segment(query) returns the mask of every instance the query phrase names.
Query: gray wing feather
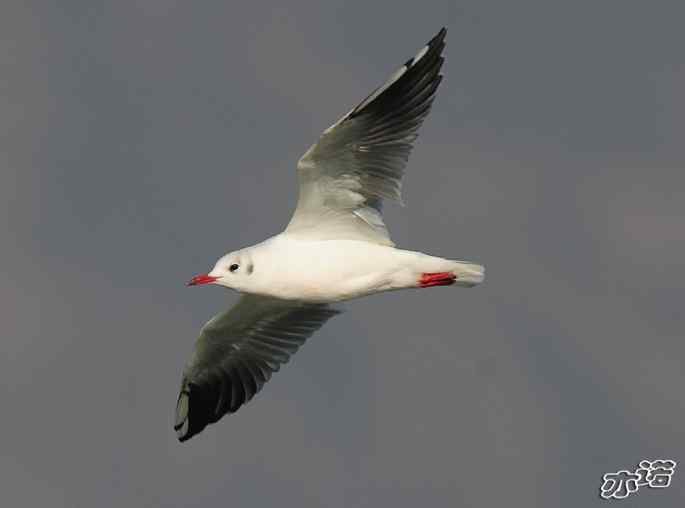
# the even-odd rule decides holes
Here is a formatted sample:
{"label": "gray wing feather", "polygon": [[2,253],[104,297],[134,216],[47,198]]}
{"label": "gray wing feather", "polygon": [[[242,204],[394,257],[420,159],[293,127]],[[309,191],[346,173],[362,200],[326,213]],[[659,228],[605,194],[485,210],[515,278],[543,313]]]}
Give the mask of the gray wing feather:
{"label": "gray wing feather", "polygon": [[216,422],[225,414],[234,412],[250,400],[304,342],[329,319],[340,311],[325,304],[305,304],[252,295],[244,295],[235,306],[211,319],[203,328],[193,353],[184,370],[180,392],[177,402],[174,428],[180,441],[185,441],[203,430],[208,424]]}
{"label": "gray wing feather", "polygon": [[441,54],[445,46],[444,38],[447,31],[443,28],[415,57],[409,60],[384,83],[352,110],[324,132],[318,141],[303,155],[298,164],[300,194],[297,208],[286,230],[290,234],[319,239],[359,239],[387,245],[393,245],[381,215],[382,199],[401,201],[402,177],[419,128],[429,112],[442,77],[440,71],[444,60]]}

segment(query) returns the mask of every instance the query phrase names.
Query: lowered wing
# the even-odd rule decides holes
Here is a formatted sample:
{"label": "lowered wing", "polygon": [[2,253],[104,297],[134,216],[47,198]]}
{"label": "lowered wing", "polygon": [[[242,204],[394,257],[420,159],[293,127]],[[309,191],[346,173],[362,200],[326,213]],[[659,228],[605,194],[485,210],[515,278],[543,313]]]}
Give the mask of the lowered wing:
{"label": "lowered wing", "polygon": [[176,409],[175,428],[179,440],[184,441],[203,430],[208,424],[216,422],[227,413],[233,413],[250,400],[303,343],[329,319],[340,311],[325,304],[306,304],[253,295],[243,295],[234,307],[214,317],[203,327],[194,351],[185,368]]}

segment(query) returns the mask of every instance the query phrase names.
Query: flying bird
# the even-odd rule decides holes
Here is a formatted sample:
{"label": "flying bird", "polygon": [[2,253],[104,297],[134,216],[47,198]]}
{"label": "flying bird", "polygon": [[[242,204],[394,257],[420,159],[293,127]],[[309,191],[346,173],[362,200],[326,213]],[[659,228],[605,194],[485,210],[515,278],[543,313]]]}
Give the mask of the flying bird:
{"label": "flying bird", "polygon": [[471,288],[484,280],[484,269],[481,265],[431,256],[420,252],[398,249],[391,240],[381,214],[383,199],[401,201],[401,187],[404,170],[419,128],[429,113],[440,82],[446,31],[444,27],[428,44],[390,76],[387,81],[325,131],[298,161],[299,199],[292,218],[284,231],[258,244],[229,253],[220,258],[209,273],[192,278],[187,285],[215,284],[236,290],[242,294],[236,305],[212,318],[202,329],[194,351],[184,369],[176,408],[174,428],[180,441],[185,441],[249,401],[314,332],[340,311],[333,303],[386,291],[451,285]]}

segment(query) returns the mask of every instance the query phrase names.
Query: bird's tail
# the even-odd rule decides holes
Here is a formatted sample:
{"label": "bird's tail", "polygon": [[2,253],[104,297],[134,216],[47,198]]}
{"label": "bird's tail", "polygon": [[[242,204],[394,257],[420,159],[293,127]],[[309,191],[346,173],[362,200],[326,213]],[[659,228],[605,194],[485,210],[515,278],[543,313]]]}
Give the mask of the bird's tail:
{"label": "bird's tail", "polygon": [[438,286],[450,286],[473,287],[483,282],[485,269],[482,265],[464,261],[452,260],[425,254],[420,252],[397,251],[407,259],[406,264],[412,269],[408,272],[410,279],[400,283],[394,288],[413,287],[424,288]]}
{"label": "bird's tail", "polygon": [[452,271],[456,276],[455,285],[465,287],[473,287],[483,282],[485,277],[485,267],[481,265],[462,261],[452,261],[453,265]]}

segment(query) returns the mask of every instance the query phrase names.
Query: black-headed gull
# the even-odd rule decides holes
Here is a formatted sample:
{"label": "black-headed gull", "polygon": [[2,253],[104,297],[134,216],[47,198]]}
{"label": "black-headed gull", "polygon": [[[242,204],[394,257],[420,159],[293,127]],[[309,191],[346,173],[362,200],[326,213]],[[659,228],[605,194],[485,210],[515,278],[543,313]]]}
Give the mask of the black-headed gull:
{"label": "black-headed gull", "polygon": [[194,277],[188,285],[217,284],[239,291],[243,295],[234,307],[214,317],[203,327],[194,351],[184,370],[176,411],[175,428],[179,441],[185,441],[250,400],[303,343],[330,318],[339,312],[331,303],[391,290],[451,285],[471,287],[483,281],[485,268],[476,264],[445,259],[394,247],[381,215],[382,199],[400,200],[402,175],[419,128],[428,114],[442,77],[440,73],[446,31],[444,27],[415,57],[410,59],[381,86],[328,129],[298,162],[299,200],[293,216],[285,231],[256,245],[223,255],[208,274]]}

